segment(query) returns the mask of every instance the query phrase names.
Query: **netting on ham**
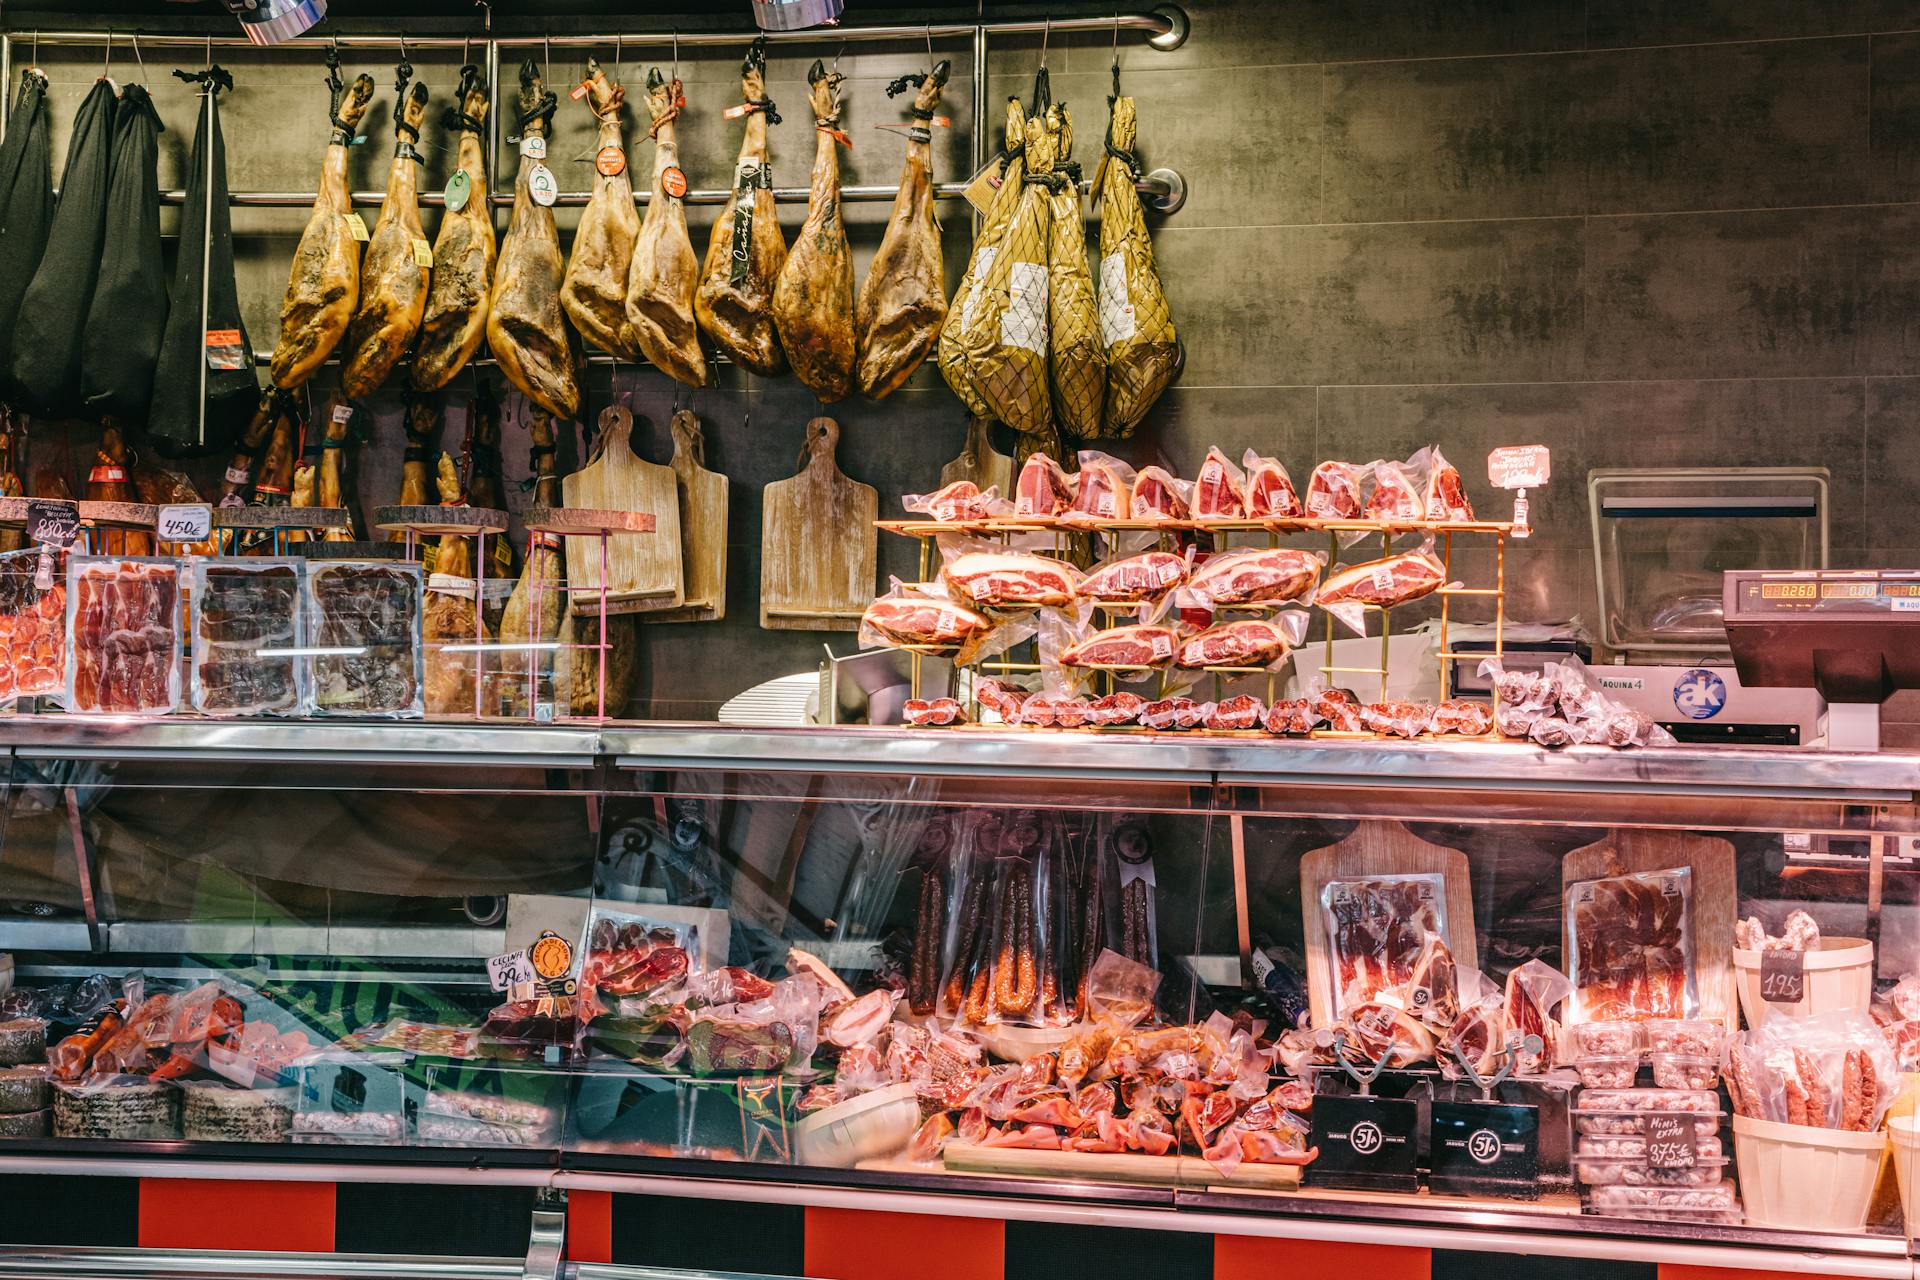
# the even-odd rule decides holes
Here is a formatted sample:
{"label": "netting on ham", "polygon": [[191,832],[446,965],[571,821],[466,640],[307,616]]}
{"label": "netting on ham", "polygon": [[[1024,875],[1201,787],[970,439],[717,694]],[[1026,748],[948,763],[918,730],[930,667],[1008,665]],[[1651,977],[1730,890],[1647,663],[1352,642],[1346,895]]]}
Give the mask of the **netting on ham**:
{"label": "netting on ham", "polygon": [[70,661],[72,709],[81,713],[169,713],[178,707],[179,571],[175,564],[149,561],[75,557],[70,566],[72,652]]}

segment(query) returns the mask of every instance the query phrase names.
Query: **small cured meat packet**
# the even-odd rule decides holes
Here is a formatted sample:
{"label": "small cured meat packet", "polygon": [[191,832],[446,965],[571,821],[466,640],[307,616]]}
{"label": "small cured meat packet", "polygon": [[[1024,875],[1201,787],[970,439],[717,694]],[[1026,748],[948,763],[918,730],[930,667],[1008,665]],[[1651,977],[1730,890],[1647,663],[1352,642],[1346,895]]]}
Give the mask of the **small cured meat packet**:
{"label": "small cured meat packet", "polygon": [[1246,514],[1249,519],[1301,519],[1306,512],[1287,469],[1275,458],[1260,454],[1250,447],[1243,456],[1242,463],[1247,475]]}
{"label": "small cured meat packet", "polygon": [[[1235,521],[1247,518],[1247,475],[1216,446],[1209,449],[1196,477],[1192,499],[1192,517],[1196,522]],[[1290,480],[1286,487],[1291,494]]]}
{"label": "small cured meat packet", "polygon": [[67,613],[67,552],[59,547],[31,547],[0,555],[0,703],[27,697],[64,698]]}
{"label": "small cured meat packet", "polygon": [[1420,521],[1424,519],[1424,474],[1415,462],[1400,462],[1384,460],[1375,463],[1373,469],[1374,487],[1364,510],[1366,519],[1388,522]]}
{"label": "small cured meat packet", "polygon": [[1412,873],[1356,879],[1331,879],[1322,887],[1319,904],[1334,967],[1334,1012],[1338,1016],[1381,995],[1399,991],[1411,984],[1429,937],[1444,940],[1446,927],[1445,879],[1437,873]]}
{"label": "small cured meat packet", "polygon": [[1080,583],[1079,598],[1084,601],[1106,603],[1136,603],[1158,600],[1184,583],[1191,572],[1192,552],[1191,547],[1182,553],[1154,550],[1134,555],[1109,558],[1090,569]]}
{"label": "small cured meat packet", "polygon": [[1573,1008],[1575,1021],[1691,1018],[1700,1010],[1695,971],[1691,868],[1684,867],[1577,882],[1566,889],[1567,954],[1573,958]]}
{"label": "small cured meat packet", "polygon": [[181,562],[164,557],[75,556],[68,561],[66,630],[70,640],[65,657],[67,709],[78,714],[164,715],[177,711],[182,703]]}
{"label": "small cured meat packet", "polygon": [[997,487],[991,486],[983,492],[971,481],[957,480],[931,494],[921,495],[905,495],[902,500],[903,508],[908,512],[926,516],[929,520],[940,523],[959,523],[983,520],[1013,514],[1014,505],[999,496]]}
{"label": "small cured meat packet", "polygon": [[1128,510],[1130,520],[1151,523],[1188,520],[1191,515],[1194,483],[1177,478],[1160,466],[1147,466],[1135,477]]}

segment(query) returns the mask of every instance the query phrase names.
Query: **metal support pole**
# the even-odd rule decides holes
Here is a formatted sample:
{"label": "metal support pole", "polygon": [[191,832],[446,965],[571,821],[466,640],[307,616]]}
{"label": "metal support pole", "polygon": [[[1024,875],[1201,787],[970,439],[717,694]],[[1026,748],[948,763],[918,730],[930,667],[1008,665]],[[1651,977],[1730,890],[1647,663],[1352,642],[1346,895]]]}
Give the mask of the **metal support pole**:
{"label": "metal support pole", "polygon": [[197,410],[197,442],[204,447],[207,406],[208,363],[206,341],[210,320],[210,293],[211,257],[214,211],[212,188],[214,184],[214,135],[216,87],[210,80],[204,87],[206,106],[205,131],[206,170],[203,178],[205,185],[205,215],[203,231],[203,251],[198,363],[199,387]]}

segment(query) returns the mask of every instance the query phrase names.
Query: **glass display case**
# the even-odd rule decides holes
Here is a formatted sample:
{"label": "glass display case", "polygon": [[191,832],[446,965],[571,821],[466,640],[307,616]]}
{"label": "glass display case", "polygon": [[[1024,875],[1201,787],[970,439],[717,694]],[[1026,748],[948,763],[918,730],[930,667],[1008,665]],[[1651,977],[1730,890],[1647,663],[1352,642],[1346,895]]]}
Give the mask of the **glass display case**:
{"label": "glass display case", "polygon": [[11,988],[0,1000],[0,1171],[181,1163],[210,1172],[297,1164],[319,1179],[351,1166],[520,1170],[550,1186],[631,1187],[682,1179],[797,1196],[968,1196],[982,1215],[1014,1201],[1129,1206],[1272,1234],[1414,1222],[1469,1250],[1516,1239],[1619,1258],[1821,1253],[1862,1274],[1911,1265],[1897,1163],[1914,1139],[1905,1082],[1920,1046],[1917,759],[1763,750],[1548,751],[1530,746],[869,730],[79,721],[48,716],[12,720],[0,857],[0,951],[12,957]]}

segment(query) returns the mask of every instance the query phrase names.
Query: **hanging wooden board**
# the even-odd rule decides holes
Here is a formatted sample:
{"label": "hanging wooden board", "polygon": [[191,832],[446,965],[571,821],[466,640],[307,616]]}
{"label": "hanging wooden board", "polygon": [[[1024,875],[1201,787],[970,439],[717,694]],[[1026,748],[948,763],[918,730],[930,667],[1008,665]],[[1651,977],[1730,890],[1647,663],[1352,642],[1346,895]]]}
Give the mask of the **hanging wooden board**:
{"label": "hanging wooden board", "polygon": [[971,415],[962,454],[943,466],[940,477],[941,487],[963,480],[970,481],[983,493],[991,487],[998,487],[999,497],[1012,501],[1014,494],[1013,458],[993,450],[989,432],[989,419]]}
{"label": "hanging wooden board", "polygon": [[851,480],[840,471],[835,458],[840,426],[829,417],[810,420],[797,476],[768,484],[764,491],[760,625],[765,629],[854,631],[876,592],[878,496],[873,487]]}
{"label": "hanging wooden board", "polygon": [[651,616],[653,621],[668,622],[720,621],[725,615],[729,500],[729,482],[724,475],[704,468],[704,439],[699,420],[690,410],[677,410],[670,423],[675,448],[670,464],[676,478],[685,593],[683,607]]}
{"label": "hanging wooden board", "polygon": [[1336,968],[1321,902],[1322,891],[1330,881],[1365,879],[1402,874],[1440,874],[1445,882],[1444,917],[1445,940],[1457,968],[1478,967],[1477,943],[1468,858],[1464,853],[1425,842],[1396,821],[1379,819],[1362,821],[1350,835],[1334,845],[1307,853],[1301,863],[1301,897],[1312,1025],[1325,1028],[1335,1020]]}
{"label": "hanging wooden board", "polygon": [[[614,510],[650,514],[655,521],[652,535],[614,535],[607,544],[607,613],[647,612],[680,607],[685,600],[677,487],[673,468],[641,460],[632,447],[633,416],[623,405],[610,405],[600,416],[600,435],[591,461],[562,481],[564,507]],[[567,573],[576,611],[600,611],[601,557],[597,540],[573,538],[567,540]]]}
{"label": "hanging wooden board", "polygon": [[1564,966],[1571,977],[1576,965],[1564,891],[1580,881],[1690,867],[1694,976],[1702,1016],[1736,1029],[1738,1013],[1737,993],[1731,955],[1738,901],[1734,848],[1725,839],[1679,831],[1649,830],[1614,830],[1608,838],[1568,853],[1563,861],[1562,921]]}

